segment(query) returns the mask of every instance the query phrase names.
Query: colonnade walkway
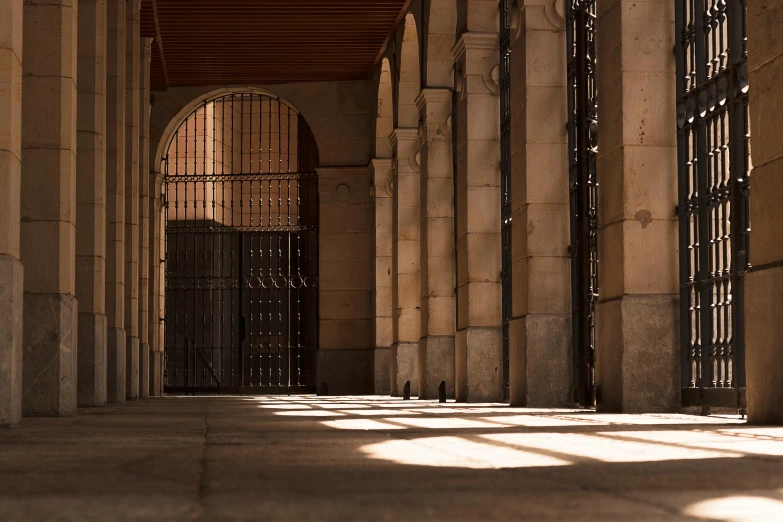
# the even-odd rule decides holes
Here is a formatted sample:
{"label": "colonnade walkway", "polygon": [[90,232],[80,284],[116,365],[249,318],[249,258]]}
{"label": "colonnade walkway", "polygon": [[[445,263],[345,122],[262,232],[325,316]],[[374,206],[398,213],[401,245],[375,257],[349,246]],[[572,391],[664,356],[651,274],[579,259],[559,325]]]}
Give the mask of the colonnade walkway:
{"label": "colonnade walkway", "polygon": [[64,418],[26,418],[19,428],[0,430],[0,520],[156,520],[321,520],[414,521],[495,520],[644,521],[703,520],[783,520],[783,428],[751,427],[736,417],[669,415],[611,415],[582,410],[515,409],[503,404],[462,404],[370,397],[267,396],[263,397],[170,397],[144,400],[114,407],[80,410],[79,416]]}

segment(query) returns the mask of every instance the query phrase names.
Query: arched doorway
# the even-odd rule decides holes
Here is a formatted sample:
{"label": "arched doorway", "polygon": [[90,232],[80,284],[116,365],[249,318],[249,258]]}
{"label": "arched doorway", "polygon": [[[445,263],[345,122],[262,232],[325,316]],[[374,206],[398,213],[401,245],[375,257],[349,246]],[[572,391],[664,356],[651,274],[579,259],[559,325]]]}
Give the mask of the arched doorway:
{"label": "arched doorway", "polygon": [[311,392],[315,390],[315,351],[318,344],[318,188],[316,172],[318,153],[315,140],[304,118],[288,103],[272,95],[256,92],[237,92],[202,101],[182,122],[172,136],[162,160],[165,191],[166,287],[165,310],[165,391],[171,393],[238,393]]}

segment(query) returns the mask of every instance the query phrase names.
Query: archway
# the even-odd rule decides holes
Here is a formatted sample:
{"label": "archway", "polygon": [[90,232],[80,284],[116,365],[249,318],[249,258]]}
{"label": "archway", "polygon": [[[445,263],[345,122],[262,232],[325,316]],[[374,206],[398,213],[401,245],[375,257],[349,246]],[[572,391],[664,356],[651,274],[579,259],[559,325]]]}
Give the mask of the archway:
{"label": "archway", "polygon": [[375,158],[390,158],[392,155],[391,144],[389,138],[393,130],[393,99],[391,73],[389,62],[385,57],[382,62],[378,88],[377,114],[376,117],[376,133]]}
{"label": "archway", "polygon": [[223,94],[192,105],[171,136],[161,160],[166,196],[164,201],[166,280],[165,317],[166,392],[241,393],[312,392],[315,388],[315,353],[318,343],[318,227],[317,144],[305,120],[289,103],[267,93],[243,91]]}
{"label": "archway", "polygon": [[399,63],[399,72],[397,96],[397,126],[404,128],[414,128],[418,127],[419,116],[416,104],[416,99],[421,90],[420,69],[420,58],[419,41],[415,18],[412,13],[407,13],[405,20],[405,24],[403,33]]}

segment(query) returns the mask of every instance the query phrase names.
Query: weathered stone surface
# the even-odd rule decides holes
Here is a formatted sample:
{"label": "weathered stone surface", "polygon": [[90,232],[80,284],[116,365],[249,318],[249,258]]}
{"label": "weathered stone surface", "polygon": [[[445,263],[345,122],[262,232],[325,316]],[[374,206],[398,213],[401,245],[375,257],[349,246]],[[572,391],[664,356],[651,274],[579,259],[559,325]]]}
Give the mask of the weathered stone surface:
{"label": "weathered stone surface", "polygon": [[376,347],[374,351],[374,393],[377,395],[390,395],[390,367],[389,362],[390,352],[390,348]]}
{"label": "weathered stone surface", "polygon": [[502,333],[500,327],[471,327],[457,332],[456,339],[455,371],[456,383],[455,395],[458,402],[491,402],[503,400],[502,377]]}
{"label": "weathered stone surface", "polygon": [[78,30],[78,74],[76,196],[77,225],[76,230],[76,297],[79,303],[78,354],[78,406],[103,406],[106,402],[106,348],[105,283],[106,217],[105,210],[106,186],[106,166],[105,143],[106,111],[105,101],[106,85],[105,57],[106,49],[106,0],[86,0],[79,3]]}
{"label": "weathered stone surface", "polygon": [[640,296],[636,295],[599,303],[596,310],[596,380],[597,410],[607,412],[639,413],[660,412],[677,412],[680,408],[679,300],[676,296]]}
{"label": "weathered stone surface", "polygon": [[23,271],[20,261],[11,255],[0,254],[0,426],[15,425],[20,421],[22,413],[22,403],[23,377],[22,373],[23,355]]}
{"label": "weathered stone surface", "polygon": [[131,400],[139,399],[139,393],[140,349],[139,338],[134,336],[130,336],[126,334],[125,370],[126,380],[126,399]]}
{"label": "weathered stone surface", "polygon": [[418,372],[418,343],[404,342],[393,343],[391,348],[390,357],[394,362],[391,366],[391,396],[402,396],[404,388],[406,382],[410,381],[410,388],[411,396],[418,396],[419,391],[418,388],[419,381]]}
{"label": "weathered stone surface", "polygon": [[97,407],[104,406],[107,401],[107,328],[105,315],[91,312],[79,312],[78,318],[77,384],[78,400],[78,407]]}
{"label": "weathered stone surface", "polygon": [[[125,385],[124,381],[125,367],[125,312],[124,308],[125,256],[125,108],[126,24],[125,2],[121,0],[107,0],[106,107],[106,292],[106,307],[109,347],[109,361],[115,361],[116,365],[109,364],[108,374],[109,402],[125,401]],[[111,355],[121,346],[121,373],[123,382],[121,388],[113,379],[113,368],[118,368],[119,361]],[[111,334],[112,330],[123,333]],[[111,344],[115,338],[121,340]]]}
{"label": "weathered stone surface", "polygon": [[783,392],[783,352],[780,348],[783,344],[783,327],[781,326],[783,317],[783,267],[779,266],[751,272],[745,276],[746,288],[745,316],[747,337],[745,346],[748,420],[754,423],[783,425],[783,406],[780,399]]}
{"label": "weathered stone surface", "polygon": [[150,347],[148,343],[140,344],[139,373],[139,398],[145,398],[149,397],[149,391],[150,387],[149,382],[150,375],[149,371],[150,365]]}
{"label": "weathered stone surface", "polygon": [[446,397],[452,400],[455,396],[455,340],[453,336],[435,336],[431,335],[419,341],[418,351],[419,382],[418,386],[419,398],[432,400],[438,398],[438,390],[442,381],[446,381]]}
{"label": "weathered stone surface", "polygon": [[358,394],[369,394],[373,392],[374,381],[373,374],[373,363],[374,355],[372,350],[317,350],[317,366],[316,373],[319,391],[325,383],[328,389],[329,395]]}
{"label": "weathered stone surface", "polygon": [[531,314],[510,322],[509,337],[510,403],[514,406],[541,407],[567,407],[573,405],[572,377],[571,318],[564,314]]}
{"label": "weathered stone surface", "polygon": [[23,412],[25,416],[54,416],[75,415],[77,406],[77,304],[74,297],[66,294],[46,294],[24,293],[23,351]]}
{"label": "weathered stone surface", "polygon": [[107,327],[107,402],[111,404],[124,403],[126,399],[126,336],[125,331],[121,328],[117,328]]}

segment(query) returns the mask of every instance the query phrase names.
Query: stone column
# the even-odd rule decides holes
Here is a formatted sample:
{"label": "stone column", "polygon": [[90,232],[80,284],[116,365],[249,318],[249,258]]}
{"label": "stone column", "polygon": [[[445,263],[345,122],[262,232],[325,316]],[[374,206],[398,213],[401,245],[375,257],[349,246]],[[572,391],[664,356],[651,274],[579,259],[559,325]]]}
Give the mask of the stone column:
{"label": "stone column", "polygon": [[0,0],[0,426],[15,425],[20,421],[22,409],[22,327],[23,295],[23,271],[20,259],[20,202],[22,82],[22,34],[23,0]]}
{"label": "stone column", "polygon": [[561,12],[542,8],[541,2],[525,2],[524,6],[512,9],[511,90],[511,122],[512,288],[512,316],[509,327],[510,402],[516,406],[558,406],[573,405],[572,382],[572,348],[570,312],[571,302],[569,248],[570,240],[569,179],[566,123],[567,118],[565,21]]}
{"label": "stone column", "polygon": [[124,300],[126,340],[126,398],[135,399],[139,397],[139,365],[140,361],[138,300],[139,296],[139,143],[139,89],[140,51],[140,0],[126,0],[126,44],[125,97],[126,116],[125,125],[125,289]]}
{"label": "stone column", "polygon": [[394,130],[390,138],[395,158],[395,167],[393,185],[392,236],[392,282],[393,342],[390,355],[391,395],[396,396],[402,395],[405,383],[410,380],[410,391],[412,396],[418,395],[418,343],[421,336],[420,293],[420,209],[419,138],[417,128],[399,128]]}
{"label": "stone column", "polygon": [[783,322],[783,207],[780,200],[783,189],[783,100],[780,89],[783,72],[783,6],[778,2],[748,2],[747,13],[748,54],[750,90],[750,124],[753,170],[750,187],[750,206],[752,227],[750,252],[753,270],[745,276],[746,382],[748,421],[760,424],[783,424]]}
{"label": "stone column", "polygon": [[323,394],[324,384],[330,395],[372,393],[373,385],[372,295],[373,281],[372,275],[373,269],[372,250],[373,240],[369,178],[366,167],[329,167],[317,169],[320,219],[318,236],[319,246],[319,325],[316,375],[318,380],[318,392]]}
{"label": "stone column", "polygon": [[455,371],[457,400],[474,402],[497,401],[503,399],[502,380],[502,354],[500,202],[499,91],[492,74],[499,61],[499,43],[497,33],[463,33],[452,52],[458,69],[456,89],[459,94],[456,119],[458,127],[457,140],[457,228],[458,236],[457,283],[458,314],[456,338]]}
{"label": "stone column", "polygon": [[106,97],[106,303],[107,329],[107,403],[125,403],[126,387],[125,374],[126,352],[126,337],[124,323],[125,235],[124,229],[125,217],[125,62],[126,15],[124,0],[107,0],[107,44],[106,67],[107,80]]}
{"label": "stone column", "polygon": [[373,299],[374,314],[375,366],[375,378],[374,393],[380,395],[390,394],[390,348],[392,344],[392,277],[391,273],[392,259],[392,182],[393,172],[391,159],[379,158],[372,161],[370,165],[370,176],[373,186],[375,240],[375,283]]}
{"label": "stone column", "polygon": [[77,16],[75,2],[57,0],[42,4],[25,3],[23,18],[22,148],[21,219],[21,260],[24,265],[23,387],[23,410],[25,415],[74,415],[77,407],[77,304],[75,295],[76,139]]}
{"label": "stone column", "polygon": [[674,3],[667,0],[640,2],[629,0],[599,0],[597,6],[597,78],[600,103],[598,108],[599,134],[597,171],[599,187],[599,300],[596,311],[596,391],[598,411],[633,413],[680,411],[679,309],[678,260],[677,184],[675,106]]}
{"label": "stone column", "polygon": [[149,395],[154,396],[162,395],[161,369],[163,345],[162,340],[162,326],[160,322],[161,311],[162,269],[161,260],[163,256],[161,234],[162,217],[161,206],[161,189],[163,182],[163,176],[151,170],[149,176],[150,195],[149,202],[150,245],[149,252],[149,343],[150,347],[149,370]]}
{"label": "stone column", "polygon": [[106,72],[105,68],[106,50],[106,0],[82,0],[79,4],[78,29],[78,50],[77,157],[77,176],[76,281],[76,294],[79,304],[78,327],[78,406],[103,406],[106,402],[106,339],[105,290],[106,220],[106,158],[105,143],[106,121]]}
{"label": "stone column", "polygon": [[420,217],[421,308],[421,335],[418,352],[419,376],[419,397],[423,399],[434,399],[438,397],[440,383],[445,381],[447,398],[454,398],[455,382],[455,341],[454,336],[456,328],[455,289],[454,188],[451,119],[453,95],[450,89],[424,88],[416,100],[420,115],[421,134]]}
{"label": "stone column", "polygon": [[149,267],[150,231],[150,194],[149,141],[150,95],[150,64],[152,39],[144,37],[141,42],[140,89],[139,116],[140,120],[139,169],[139,212],[140,222],[139,231],[140,235],[139,280],[139,297],[138,302],[140,351],[139,372],[139,396],[144,398],[149,396],[150,361],[149,326]]}

